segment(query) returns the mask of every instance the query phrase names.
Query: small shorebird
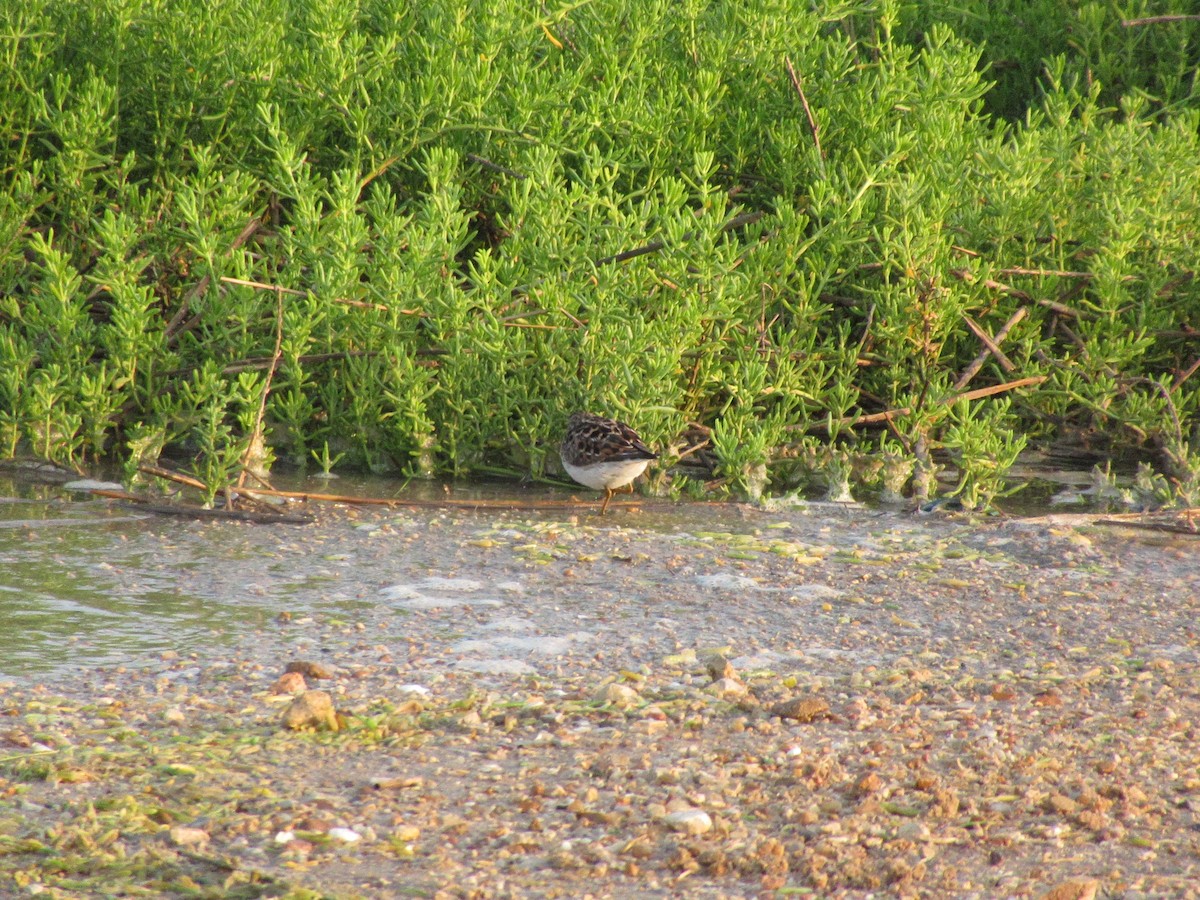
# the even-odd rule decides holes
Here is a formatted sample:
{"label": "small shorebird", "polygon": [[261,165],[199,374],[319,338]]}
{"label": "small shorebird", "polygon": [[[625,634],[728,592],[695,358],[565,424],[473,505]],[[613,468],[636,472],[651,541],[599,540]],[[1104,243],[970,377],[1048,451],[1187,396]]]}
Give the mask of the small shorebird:
{"label": "small shorebird", "polygon": [[645,470],[650,461],[659,458],[641,440],[634,430],[622,422],[584,412],[576,412],[569,420],[560,451],[563,465],[568,475],[577,482],[592,489],[604,491],[606,495],[599,514],[604,514],[616,488],[628,485]]}

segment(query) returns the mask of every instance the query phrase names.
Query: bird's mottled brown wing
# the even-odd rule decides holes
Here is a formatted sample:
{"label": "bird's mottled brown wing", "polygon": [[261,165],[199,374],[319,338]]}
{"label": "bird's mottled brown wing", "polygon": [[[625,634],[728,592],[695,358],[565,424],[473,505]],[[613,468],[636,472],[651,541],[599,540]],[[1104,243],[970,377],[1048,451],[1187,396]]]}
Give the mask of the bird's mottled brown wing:
{"label": "bird's mottled brown wing", "polygon": [[571,416],[562,447],[563,457],[575,465],[643,459],[656,459],[657,455],[646,446],[634,430],[622,422],[591,414],[579,412]]}
{"label": "bird's mottled brown wing", "polygon": [[657,455],[644,444],[637,433],[630,426],[618,421],[613,421],[615,428],[608,434],[604,446],[605,459],[621,460],[642,459],[656,459]]}

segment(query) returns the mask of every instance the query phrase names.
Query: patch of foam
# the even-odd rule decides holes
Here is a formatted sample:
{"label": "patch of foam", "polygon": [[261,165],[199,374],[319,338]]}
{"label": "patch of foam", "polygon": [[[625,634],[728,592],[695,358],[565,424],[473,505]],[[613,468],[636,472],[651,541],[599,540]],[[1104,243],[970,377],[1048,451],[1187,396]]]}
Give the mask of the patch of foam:
{"label": "patch of foam", "polygon": [[535,629],[535,624],[530,620],[514,616],[510,616],[491,620],[483,626],[484,630],[489,631],[508,631],[512,632],[531,631]]}
{"label": "patch of foam", "polygon": [[469,638],[458,642],[451,649],[455,653],[504,654],[533,654],[545,656],[555,656],[567,654],[578,645],[594,640],[595,634],[578,631],[556,636],[545,636],[533,634],[513,634],[499,635],[489,638]]}
{"label": "patch of foam", "polygon": [[[411,610],[429,610],[450,608],[467,605],[497,607],[503,604],[494,598],[482,598],[462,596],[479,591],[485,586],[483,582],[470,579],[458,579],[430,577],[413,584],[399,584],[386,587],[379,592],[383,600],[393,602],[403,608]],[[426,591],[440,591],[440,594],[426,593]]]}
{"label": "patch of foam", "polygon": [[479,660],[462,660],[457,663],[457,668],[482,674],[499,674],[522,675],[536,674],[536,668],[521,660],[506,658],[492,658]]}
{"label": "patch of foam", "polygon": [[696,582],[702,587],[719,590],[767,590],[754,579],[749,577],[730,573],[719,573],[710,575],[695,575]]}
{"label": "patch of foam", "polygon": [[124,486],[120,484],[112,482],[90,479],[81,479],[64,483],[63,488],[70,491],[82,491],[89,492],[93,490],[124,491]]}
{"label": "patch of foam", "polygon": [[381,589],[380,596],[386,600],[400,600],[416,598],[422,596],[413,585],[393,585]]}
{"label": "patch of foam", "polygon": [[775,651],[767,650],[762,650],[756,653],[740,656],[730,660],[730,664],[738,671],[772,670],[790,657]]}
{"label": "patch of foam", "polygon": [[806,584],[798,586],[791,586],[787,588],[790,594],[797,599],[810,600],[822,600],[837,599],[845,596],[843,592],[823,584]]}
{"label": "patch of foam", "polygon": [[430,576],[419,581],[416,586],[421,589],[463,592],[474,592],[484,589],[485,583],[477,580],[464,578],[450,578],[434,576]]}
{"label": "patch of foam", "polygon": [[401,607],[411,610],[425,610],[444,609],[472,605],[472,601],[459,597],[438,597],[423,595],[419,595],[398,603]]}
{"label": "patch of foam", "polygon": [[805,656],[832,661],[850,660],[862,664],[879,664],[883,661],[878,655],[867,651],[820,646],[801,647],[801,651]]}

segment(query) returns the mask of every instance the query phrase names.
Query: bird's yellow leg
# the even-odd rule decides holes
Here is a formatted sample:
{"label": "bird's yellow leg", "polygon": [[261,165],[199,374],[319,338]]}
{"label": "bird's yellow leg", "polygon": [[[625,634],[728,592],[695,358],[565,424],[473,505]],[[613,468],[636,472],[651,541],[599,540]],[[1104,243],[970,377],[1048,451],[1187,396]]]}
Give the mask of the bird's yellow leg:
{"label": "bird's yellow leg", "polygon": [[614,492],[610,489],[605,489],[605,497],[600,511],[600,515],[604,515]]}

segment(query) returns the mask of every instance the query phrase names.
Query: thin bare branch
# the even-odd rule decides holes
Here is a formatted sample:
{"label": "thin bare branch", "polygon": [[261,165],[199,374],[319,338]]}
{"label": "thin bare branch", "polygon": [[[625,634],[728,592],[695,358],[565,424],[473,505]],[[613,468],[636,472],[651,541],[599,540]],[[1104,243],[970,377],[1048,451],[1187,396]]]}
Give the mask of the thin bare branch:
{"label": "thin bare branch", "polygon": [[[226,375],[235,374],[242,371],[265,369],[269,367],[278,368],[282,360],[269,357],[260,357],[241,360],[223,367],[221,374]],[[315,363],[333,360],[374,356],[378,355],[380,351],[343,351],[329,353],[302,355],[296,361],[304,363]]]}
{"label": "thin bare branch", "polygon": [[90,493],[97,496],[133,503],[145,511],[157,514],[199,519],[216,519],[242,521],[257,524],[309,524],[315,520],[309,515],[270,512],[266,513],[227,509],[212,509],[196,506],[180,504],[159,504],[149,498],[128,492],[102,489],[92,489]]}
{"label": "thin bare branch", "polygon": [[994,356],[1006,373],[1014,372],[1016,367],[1007,357],[1000,348],[997,342],[992,339],[983,328],[968,315],[964,314],[963,318],[966,325],[985,346],[988,351]]}
{"label": "thin bare branch", "polygon": [[1032,269],[1020,267],[1009,267],[996,270],[998,274],[1009,276],[1018,275],[1052,277],[1084,279],[1091,279],[1095,277],[1094,273],[1064,270]]}
{"label": "thin bare branch", "polygon": [[248,471],[253,461],[252,454],[259,453],[260,459],[265,449],[263,426],[265,411],[275,372],[278,369],[282,354],[282,339],[284,323],[284,291],[280,288],[276,292],[276,327],[275,344],[270,366],[267,371],[264,385],[261,393],[259,406],[249,440],[241,460],[241,470],[237,483],[239,489],[244,487]]}
{"label": "thin bare branch", "polygon": [[1200,21],[1200,15],[1189,15],[1179,14],[1177,15],[1163,15],[1146,17],[1134,19],[1122,20],[1122,26],[1128,28],[1146,25],[1171,23],[1183,21]]}
{"label": "thin bare branch", "polygon": [[1083,314],[1078,310],[1057,301],[1039,298],[1035,302],[1063,316],[1078,319],[1083,318]]}
{"label": "thin bare branch", "polygon": [[[667,244],[661,240],[657,240],[643,246],[622,252],[596,260],[594,266],[599,267],[609,264],[621,262],[664,249]],[[723,225],[721,229],[722,233],[756,222],[766,214],[762,210],[735,216]],[[702,232],[697,230],[685,233],[682,238],[684,242],[696,239]]]}
{"label": "thin bare branch", "polygon": [[491,161],[474,153],[466,153],[465,158],[483,167],[519,180],[526,180],[529,176]]}
{"label": "thin bare branch", "polygon": [[817,153],[820,159],[824,160],[825,156],[822,149],[819,136],[819,125],[814,115],[802,86],[802,82],[789,57],[785,56],[785,63],[789,76],[802,104]]}
{"label": "thin bare branch", "polygon": [[361,192],[371,182],[381,175],[402,157],[394,156],[383,161],[379,166],[360,181],[359,191]]}
{"label": "thin bare branch", "polygon": [[980,353],[964,371],[953,387],[960,391],[977,373],[989,355],[994,355],[1004,370],[1010,373],[1016,368],[999,347],[1013,326],[1019,322],[1027,312],[1026,307],[1020,307],[1002,328],[993,340],[971,317],[964,314],[963,319],[968,326],[985,347],[984,351]]}
{"label": "thin bare branch", "polygon": [[[210,277],[207,273],[185,296],[179,308],[166,326],[164,333],[168,344],[173,344],[181,333],[191,329],[199,320],[199,315],[194,315],[185,322],[192,301],[206,290],[210,283]],[[227,256],[247,242],[264,223],[263,218],[266,214],[265,210],[251,219],[227,249],[224,255]]]}
{"label": "thin bare branch", "polygon": [[586,324],[582,321],[564,309],[564,308],[559,307],[558,312],[571,321],[577,328],[586,328]]}
{"label": "thin bare branch", "polygon": [[[528,510],[575,508],[581,505],[576,500],[542,500],[524,501],[474,498],[464,499],[445,497],[434,500],[360,497],[344,495],[261,489],[254,489],[251,493],[301,500],[343,503],[355,505],[441,509],[446,508],[475,509]],[[624,503],[617,503],[623,506],[641,506],[643,501],[634,499]]]}
{"label": "thin bare branch", "polygon": [[[937,406],[947,406],[962,400],[975,400],[1020,388],[1040,384],[1046,380],[1048,376],[1032,376],[1001,384],[994,385],[962,393],[955,393],[936,402]],[[861,425],[888,422],[895,418],[911,414],[912,407],[902,407],[862,416],[847,416],[837,421],[839,426]],[[824,422],[810,424],[807,428],[825,428]],[[801,430],[807,427],[806,426],[788,426],[788,430]]]}
{"label": "thin bare branch", "polygon": [[[259,282],[225,276],[221,276],[219,280],[224,283],[283,293],[294,296],[307,296],[307,292],[297,290],[274,284]],[[379,310],[380,311],[389,311],[393,308],[386,305],[343,298],[333,298],[332,302],[354,307]],[[424,315],[423,310],[411,309],[398,309],[394,312],[406,315]]]}
{"label": "thin bare branch", "polygon": [[206,489],[204,483],[181,473],[152,464],[142,464],[137,467],[139,472],[157,477],[200,490]]}
{"label": "thin bare branch", "polygon": [[259,290],[268,290],[280,293],[296,296],[305,296],[307,292],[284,287],[280,285],[266,283],[225,276],[221,276],[219,280],[224,283],[255,288]]}
{"label": "thin bare branch", "polygon": [[[983,280],[982,284],[986,287],[1025,302],[1032,302],[1050,309],[1059,314],[1073,318],[1083,318],[1083,313],[1058,301],[1041,298],[1035,298],[1027,292],[989,278]],[[1054,272],[1046,270],[998,270],[1008,271],[1014,274],[1039,275],[1060,275],[1066,277],[1092,277],[1087,273]],[[950,270],[952,274],[969,284],[977,283],[975,275],[968,269]]]}
{"label": "thin bare branch", "polygon": [[1172,394],[1179,389],[1185,381],[1193,375],[1200,367],[1200,357],[1198,357],[1188,368],[1176,376],[1170,390]]}

